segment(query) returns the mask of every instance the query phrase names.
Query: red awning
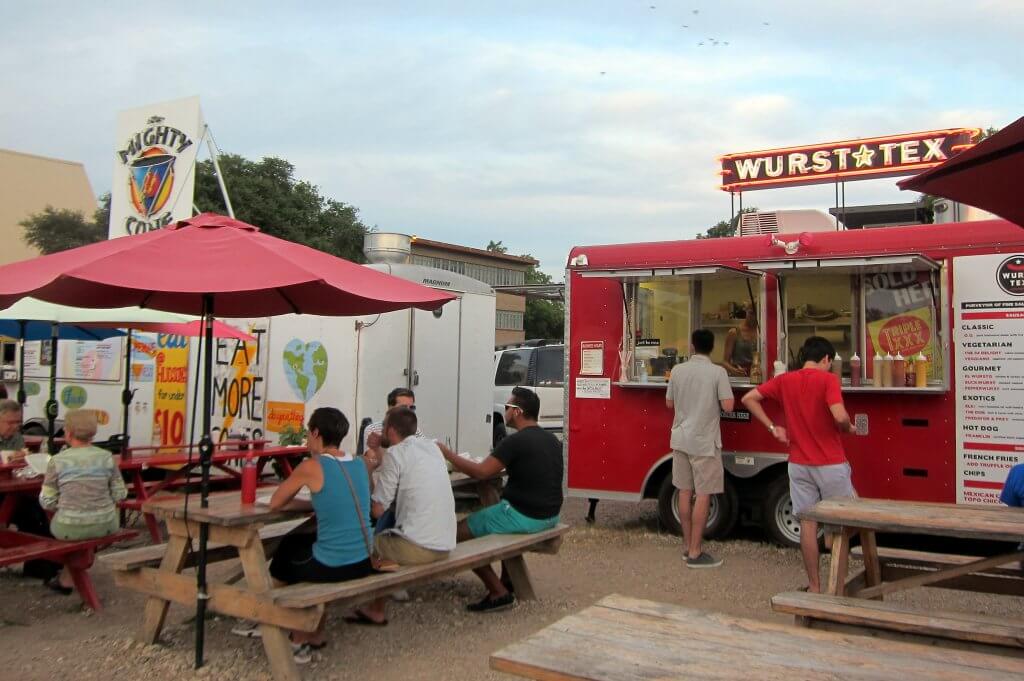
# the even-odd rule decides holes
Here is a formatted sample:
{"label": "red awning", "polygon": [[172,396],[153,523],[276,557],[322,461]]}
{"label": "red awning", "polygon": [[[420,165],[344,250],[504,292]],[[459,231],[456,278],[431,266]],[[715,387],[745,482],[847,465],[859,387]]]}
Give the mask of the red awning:
{"label": "red awning", "polygon": [[1024,227],[1024,203],[1021,199],[1021,179],[1024,175],[1024,118],[1021,118],[990,137],[942,164],[898,183],[901,189],[917,191],[950,199],[986,210]]}

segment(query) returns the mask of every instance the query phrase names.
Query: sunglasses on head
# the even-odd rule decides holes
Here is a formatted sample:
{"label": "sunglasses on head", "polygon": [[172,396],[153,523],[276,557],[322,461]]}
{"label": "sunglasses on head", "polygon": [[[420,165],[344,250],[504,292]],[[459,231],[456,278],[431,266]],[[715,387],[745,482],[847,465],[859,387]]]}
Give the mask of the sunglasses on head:
{"label": "sunglasses on head", "polygon": [[506,403],[504,406],[506,410],[511,408],[520,409],[521,411],[521,407],[519,405]]}

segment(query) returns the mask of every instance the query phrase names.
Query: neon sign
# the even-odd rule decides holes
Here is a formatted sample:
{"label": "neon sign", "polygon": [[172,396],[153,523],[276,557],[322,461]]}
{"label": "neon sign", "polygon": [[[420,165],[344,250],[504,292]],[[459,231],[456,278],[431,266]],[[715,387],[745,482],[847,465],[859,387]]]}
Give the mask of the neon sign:
{"label": "neon sign", "polygon": [[738,192],[775,187],[794,186],[915,174],[939,164],[971,146],[981,131],[976,128],[956,128],[907,134],[729,154],[720,157],[722,178],[720,190]]}

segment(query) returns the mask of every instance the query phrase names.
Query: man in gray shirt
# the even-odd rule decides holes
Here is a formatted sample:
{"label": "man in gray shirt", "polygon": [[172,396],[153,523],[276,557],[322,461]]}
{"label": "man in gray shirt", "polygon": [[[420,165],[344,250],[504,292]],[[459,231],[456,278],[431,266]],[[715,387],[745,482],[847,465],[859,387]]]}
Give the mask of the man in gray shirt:
{"label": "man in gray shirt", "polygon": [[[673,484],[678,490],[678,512],[682,529],[687,568],[714,568],[723,562],[702,550],[703,531],[706,525],[711,495],[724,492],[724,473],[721,456],[720,412],[733,410],[734,398],[726,370],[712,362],[709,356],[714,346],[714,336],[708,329],[696,329],[691,336],[691,356],[689,361],[675,366],[672,371],[666,396],[666,405],[675,410],[670,438],[673,460]],[[691,509],[691,501],[694,491],[697,497]]]}

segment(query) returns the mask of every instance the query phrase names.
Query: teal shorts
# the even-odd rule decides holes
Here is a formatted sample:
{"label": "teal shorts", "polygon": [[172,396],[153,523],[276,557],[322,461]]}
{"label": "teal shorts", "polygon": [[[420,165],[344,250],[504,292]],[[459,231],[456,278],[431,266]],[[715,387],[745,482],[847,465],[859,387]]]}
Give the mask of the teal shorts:
{"label": "teal shorts", "polygon": [[468,527],[474,538],[480,537],[492,534],[531,534],[554,528],[559,522],[559,515],[544,519],[536,519],[525,515],[514,509],[508,501],[502,500],[498,503],[475,512],[466,518]]}

